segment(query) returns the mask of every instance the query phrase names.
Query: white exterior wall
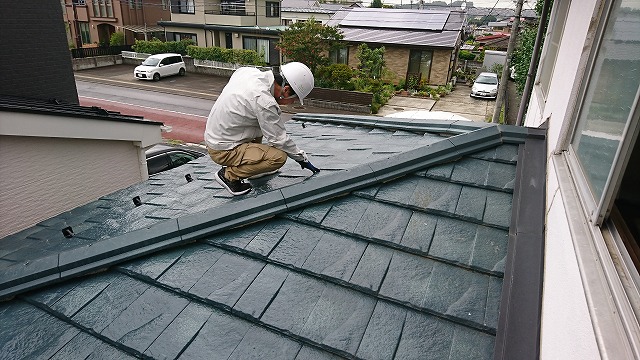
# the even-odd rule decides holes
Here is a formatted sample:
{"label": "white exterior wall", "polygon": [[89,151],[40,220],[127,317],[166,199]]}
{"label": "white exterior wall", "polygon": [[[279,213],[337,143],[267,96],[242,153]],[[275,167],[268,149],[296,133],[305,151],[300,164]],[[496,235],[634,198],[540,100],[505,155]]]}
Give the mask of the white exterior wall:
{"label": "white exterior wall", "polygon": [[[535,85],[525,121],[525,126],[536,127],[548,120],[546,232],[545,257],[541,335],[541,359],[601,359],[591,319],[572,238],[566,215],[565,202],[558,185],[559,181],[553,162],[553,155],[558,143],[564,141],[563,124],[572,120],[572,110],[582,73],[579,69],[582,58],[588,56],[585,46],[587,42],[587,34],[598,0],[572,1],[558,53],[556,66],[551,78],[549,95],[545,104],[540,88]],[[556,0],[555,4],[569,0]]]}
{"label": "white exterior wall", "polygon": [[128,141],[119,141],[11,136],[0,136],[0,208],[2,212],[0,219],[0,238],[19,231],[46,219],[95,200],[100,197],[147,179],[146,171],[141,174],[141,164],[146,162],[143,150]]}

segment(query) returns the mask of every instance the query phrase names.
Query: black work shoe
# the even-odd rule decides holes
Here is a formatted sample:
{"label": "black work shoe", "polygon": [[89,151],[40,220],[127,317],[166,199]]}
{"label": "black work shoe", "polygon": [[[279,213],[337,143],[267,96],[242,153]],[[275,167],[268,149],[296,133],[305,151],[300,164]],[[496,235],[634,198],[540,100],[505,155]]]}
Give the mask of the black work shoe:
{"label": "black work shoe", "polygon": [[217,182],[219,183],[234,196],[243,195],[251,191],[252,187],[251,185],[240,180],[236,180],[232,181],[227,179],[225,176],[225,167],[223,167],[214,175]]}

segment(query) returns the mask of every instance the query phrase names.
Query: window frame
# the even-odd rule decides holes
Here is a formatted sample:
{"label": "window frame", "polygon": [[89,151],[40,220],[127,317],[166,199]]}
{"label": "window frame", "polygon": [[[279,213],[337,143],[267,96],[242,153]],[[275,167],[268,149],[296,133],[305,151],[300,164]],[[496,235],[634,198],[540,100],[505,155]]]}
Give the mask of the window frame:
{"label": "window frame", "polygon": [[586,97],[593,78],[596,61],[602,47],[606,30],[611,18],[614,6],[618,0],[603,0],[606,6],[603,10],[602,20],[595,31],[594,42],[587,61],[587,65],[584,71],[584,80],[580,85],[577,98],[577,103],[570,117],[576,120],[572,122],[572,127],[567,137],[565,149],[569,155],[568,160],[572,174],[579,174],[576,180],[585,209],[590,216],[589,220],[596,226],[602,225],[612,208],[615,195],[619,188],[623,173],[631,154],[630,149],[636,141],[638,134],[638,122],[640,89],[637,90],[636,96],[621,136],[621,141],[617,149],[600,198],[596,199],[589,186],[584,171],[573,146],[574,138],[579,125],[580,116],[586,109]]}
{"label": "window frame", "polygon": [[[564,35],[564,31],[571,5],[571,0],[565,1],[555,1],[551,18],[552,21],[549,25],[544,43],[541,65],[539,70],[537,71],[536,78],[534,82],[541,89],[540,93],[545,101],[547,100],[551,81],[555,67],[557,57],[559,52],[560,42]],[[556,42],[553,41],[557,29],[561,29]],[[563,14],[562,18],[558,17]]]}

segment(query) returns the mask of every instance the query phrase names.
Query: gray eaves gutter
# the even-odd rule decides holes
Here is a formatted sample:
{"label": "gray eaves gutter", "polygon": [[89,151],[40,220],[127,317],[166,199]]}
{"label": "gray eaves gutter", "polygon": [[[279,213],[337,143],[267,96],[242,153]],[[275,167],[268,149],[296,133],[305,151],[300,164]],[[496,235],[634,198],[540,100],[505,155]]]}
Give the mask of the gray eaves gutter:
{"label": "gray eaves gutter", "polygon": [[544,130],[464,121],[426,121],[418,122],[388,120],[375,116],[354,118],[343,116],[301,114],[293,116],[294,120],[423,132],[427,131],[455,135],[441,141],[370,163],[322,177],[312,177],[300,183],[249,198],[231,202],[202,212],[164,221],[151,226],[84,247],[65,251],[58,254],[9,267],[0,276],[0,299],[7,299],[24,292],[104,269],[117,264],[164,249],[192,242],[207,236],[266,219],[299,208],[351,193],[356,190],[403,176],[431,166],[455,160],[463,156],[506,143],[519,145],[518,172],[515,185],[509,246],[503,284],[500,316],[494,355],[496,359],[537,359],[539,354],[544,242],[544,187],[546,134]]}
{"label": "gray eaves gutter", "polygon": [[231,26],[208,24],[186,23],[166,21],[159,21],[158,25],[165,27],[171,26],[172,27],[199,29],[220,31],[233,32],[252,34],[269,35],[279,35],[280,31],[276,29],[264,28],[260,27],[244,26]]}

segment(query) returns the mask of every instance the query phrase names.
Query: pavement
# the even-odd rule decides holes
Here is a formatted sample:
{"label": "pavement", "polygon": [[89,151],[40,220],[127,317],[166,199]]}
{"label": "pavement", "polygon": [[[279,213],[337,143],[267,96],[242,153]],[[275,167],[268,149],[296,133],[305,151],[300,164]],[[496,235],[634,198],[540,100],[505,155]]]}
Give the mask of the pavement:
{"label": "pavement", "polygon": [[[112,85],[129,87],[206,99],[215,100],[229,79],[225,77],[196,74],[188,74],[183,77],[172,77],[163,79],[158,82],[141,81],[132,77],[134,66],[123,64],[113,66],[75,71],[75,78],[79,80],[103,83]],[[495,101],[470,98],[470,87],[464,84],[458,84],[451,93],[436,101],[429,98],[406,96],[393,96],[388,103],[380,108],[377,116],[383,116],[402,111],[445,111],[454,113],[474,121],[484,122],[492,117]],[[364,113],[306,105],[295,104],[282,107],[283,112],[291,114],[304,113],[339,114],[348,115],[362,115]]]}

